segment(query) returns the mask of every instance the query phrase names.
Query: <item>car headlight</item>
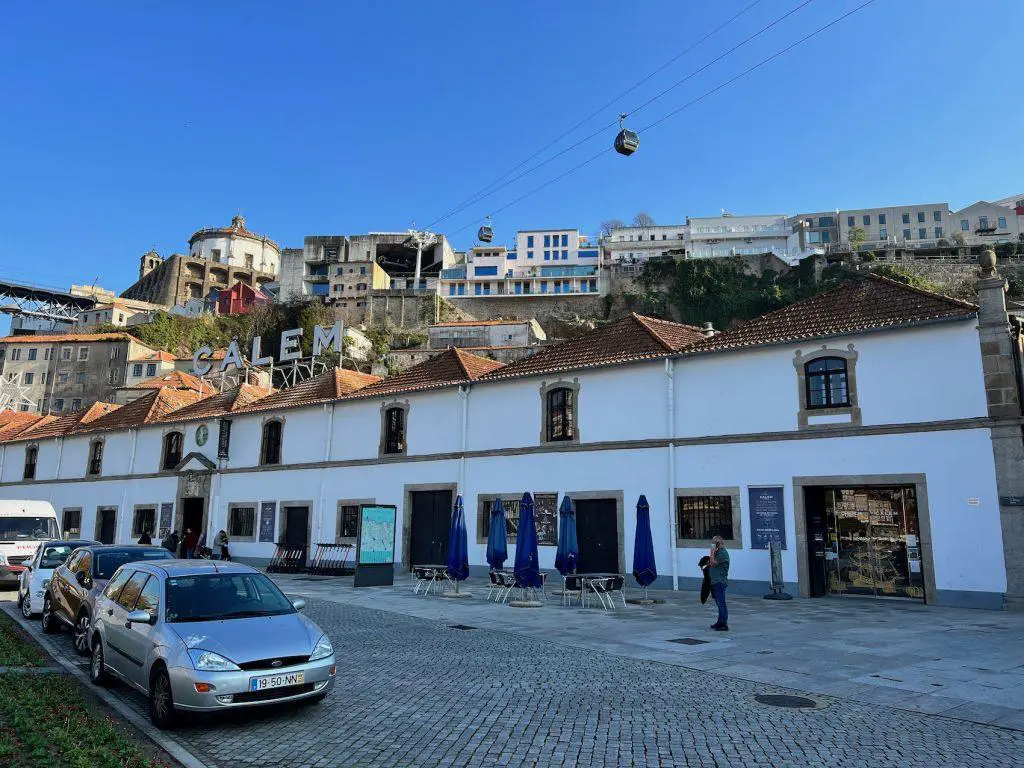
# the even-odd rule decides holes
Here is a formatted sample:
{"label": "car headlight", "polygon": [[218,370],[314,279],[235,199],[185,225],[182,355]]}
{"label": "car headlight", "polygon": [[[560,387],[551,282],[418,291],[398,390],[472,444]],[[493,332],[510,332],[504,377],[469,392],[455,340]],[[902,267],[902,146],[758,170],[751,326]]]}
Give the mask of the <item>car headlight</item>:
{"label": "car headlight", "polygon": [[317,661],[328,657],[333,654],[333,648],[329,640],[326,635],[322,635],[317,642],[310,657],[309,661]]}
{"label": "car headlight", "polygon": [[224,657],[216,653],[200,649],[190,649],[188,653],[196,669],[204,671],[238,671],[241,669],[237,665]]}

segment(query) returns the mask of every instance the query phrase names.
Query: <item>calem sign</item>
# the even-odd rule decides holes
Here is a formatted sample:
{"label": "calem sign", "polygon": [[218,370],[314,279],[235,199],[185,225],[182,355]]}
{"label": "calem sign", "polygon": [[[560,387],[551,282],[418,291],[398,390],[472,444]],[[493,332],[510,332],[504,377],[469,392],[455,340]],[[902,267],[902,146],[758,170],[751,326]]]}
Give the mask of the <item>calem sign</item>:
{"label": "calem sign", "polygon": [[[316,324],[313,329],[313,349],[312,354],[314,358],[324,350],[329,348],[340,354],[342,345],[343,327],[340,321],[327,328]],[[302,356],[298,341],[303,335],[303,328],[285,330],[281,335],[279,362],[298,361]],[[245,363],[236,338],[228,345],[225,356],[217,371],[224,372],[232,368],[242,368]],[[193,360],[195,373],[200,376],[207,375],[215,366],[210,359],[215,351],[209,346],[203,346],[196,351]],[[273,365],[274,359],[270,356],[262,356],[261,337],[255,336],[252,341],[250,364],[254,366]]]}

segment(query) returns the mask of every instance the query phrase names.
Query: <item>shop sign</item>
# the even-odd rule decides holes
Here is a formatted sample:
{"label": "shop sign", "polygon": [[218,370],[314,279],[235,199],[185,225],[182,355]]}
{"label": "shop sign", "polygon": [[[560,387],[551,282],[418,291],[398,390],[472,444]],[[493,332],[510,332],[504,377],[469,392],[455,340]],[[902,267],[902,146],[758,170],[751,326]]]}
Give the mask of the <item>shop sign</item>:
{"label": "shop sign", "polygon": [[259,542],[274,542],[276,515],[276,502],[270,501],[261,503],[259,530]]}
{"label": "shop sign", "polygon": [[785,518],[783,488],[777,487],[748,487],[751,542],[751,549],[769,549],[770,542],[777,542],[781,550],[786,548]]}
{"label": "shop sign", "polygon": [[[327,328],[316,324],[313,329],[313,346],[312,357],[316,357],[324,350],[329,348],[340,354],[342,349],[343,326],[340,321]],[[301,328],[285,330],[281,335],[279,362],[291,362],[302,358],[299,342],[305,331]],[[243,356],[237,340],[233,339],[227,347],[225,357],[216,370],[221,373],[233,368],[243,368]],[[200,376],[208,374],[214,367],[214,363],[209,359],[215,351],[209,346],[203,346],[196,351],[193,360],[193,371]],[[252,341],[250,364],[257,367],[271,365],[275,362],[273,357],[263,355],[261,337],[255,336]]]}

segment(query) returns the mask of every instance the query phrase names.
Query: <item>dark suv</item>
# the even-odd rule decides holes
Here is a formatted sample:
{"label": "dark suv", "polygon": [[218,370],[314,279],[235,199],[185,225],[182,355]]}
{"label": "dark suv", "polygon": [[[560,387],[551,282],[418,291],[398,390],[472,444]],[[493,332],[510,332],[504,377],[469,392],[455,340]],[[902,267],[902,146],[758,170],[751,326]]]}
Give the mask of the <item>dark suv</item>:
{"label": "dark suv", "polygon": [[174,559],[173,555],[163,547],[130,545],[93,545],[76,549],[64,564],[55,570],[46,591],[44,598],[41,623],[45,633],[57,633],[63,624],[73,629],[75,650],[82,655],[88,655],[90,648],[89,640],[95,596],[101,592],[114,573],[120,566],[130,562]]}

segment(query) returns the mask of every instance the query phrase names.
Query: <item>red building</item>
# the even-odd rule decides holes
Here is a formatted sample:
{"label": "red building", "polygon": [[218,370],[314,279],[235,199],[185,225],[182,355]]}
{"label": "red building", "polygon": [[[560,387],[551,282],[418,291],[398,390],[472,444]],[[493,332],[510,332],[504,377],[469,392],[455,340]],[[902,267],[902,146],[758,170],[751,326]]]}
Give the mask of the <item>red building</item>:
{"label": "red building", "polygon": [[241,282],[237,282],[231,288],[220,292],[216,300],[216,312],[223,315],[244,314],[250,312],[255,306],[271,303],[271,299],[260,291],[253,288]]}

